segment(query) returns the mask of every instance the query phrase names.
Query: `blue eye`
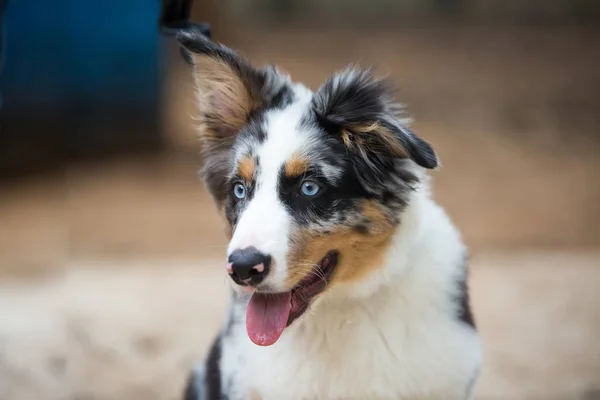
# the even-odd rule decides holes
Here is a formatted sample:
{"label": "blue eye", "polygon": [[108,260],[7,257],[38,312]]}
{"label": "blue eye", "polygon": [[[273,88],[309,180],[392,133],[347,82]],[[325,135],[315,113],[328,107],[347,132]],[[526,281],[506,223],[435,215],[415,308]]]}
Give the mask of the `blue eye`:
{"label": "blue eye", "polygon": [[310,181],[306,181],[302,183],[301,188],[301,194],[307,196],[313,196],[317,194],[319,192],[320,188],[315,182]]}
{"label": "blue eye", "polygon": [[234,186],[233,192],[236,198],[241,199],[245,198],[246,194],[246,190],[245,186],[239,183]]}

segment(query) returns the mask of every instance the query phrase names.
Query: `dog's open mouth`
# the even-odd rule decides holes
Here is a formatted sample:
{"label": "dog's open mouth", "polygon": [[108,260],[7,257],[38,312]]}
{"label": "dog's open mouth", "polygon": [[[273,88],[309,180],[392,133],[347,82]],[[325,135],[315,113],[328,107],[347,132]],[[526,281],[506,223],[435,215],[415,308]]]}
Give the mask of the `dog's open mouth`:
{"label": "dog's open mouth", "polygon": [[246,326],[248,335],[252,342],[261,346],[270,346],[278,340],[285,328],[291,324],[305,312],[314,298],[324,290],[338,263],[338,251],[329,251],[325,256],[314,268],[311,274],[298,283],[291,291],[280,293],[267,293],[255,292],[250,299],[247,310]]}

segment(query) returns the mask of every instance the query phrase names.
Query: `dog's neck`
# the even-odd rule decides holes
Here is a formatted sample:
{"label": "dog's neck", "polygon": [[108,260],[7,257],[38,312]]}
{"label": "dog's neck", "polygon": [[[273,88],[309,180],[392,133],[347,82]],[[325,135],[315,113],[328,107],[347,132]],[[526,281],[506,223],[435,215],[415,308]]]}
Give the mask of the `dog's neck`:
{"label": "dog's neck", "polygon": [[364,301],[370,297],[377,294],[379,290],[388,286],[394,286],[402,282],[403,277],[411,266],[411,259],[415,251],[422,242],[428,239],[423,237],[425,232],[428,228],[428,208],[436,206],[429,196],[429,185],[426,183],[415,190],[409,203],[398,217],[400,222],[382,259],[381,264],[369,275],[360,281],[349,284],[342,284],[332,289],[331,297],[345,301],[348,297]]}
{"label": "dog's neck", "polygon": [[412,203],[404,210],[398,230],[380,268],[358,284],[350,286],[335,287],[315,302],[297,332],[312,336],[326,335],[338,331],[345,325],[361,320],[368,324],[388,324],[384,320],[391,315],[402,320],[420,319],[428,313],[450,312],[448,297],[453,295],[456,280],[462,278],[463,271],[461,267],[465,256],[465,250],[459,234],[443,211],[429,196],[428,189],[416,191]]}

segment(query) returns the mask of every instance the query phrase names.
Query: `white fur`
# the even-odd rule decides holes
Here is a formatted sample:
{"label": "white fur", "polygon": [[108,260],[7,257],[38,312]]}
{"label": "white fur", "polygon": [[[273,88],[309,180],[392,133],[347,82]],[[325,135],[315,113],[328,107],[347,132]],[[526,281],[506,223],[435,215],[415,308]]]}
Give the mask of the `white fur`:
{"label": "white fur", "polygon": [[[339,286],[321,295],[308,313],[285,330],[278,342],[269,347],[259,347],[249,342],[244,323],[238,323],[230,334],[223,337],[221,366],[224,382],[230,382],[230,399],[247,399],[252,394],[263,400],[298,399],[348,399],[463,400],[471,398],[472,384],[477,377],[481,362],[481,351],[477,332],[457,319],[454,303],[449,300],[462,273],[464,250],[459,234],[441,208],[430,199],[425,185],[415,193],[410,206],[402,214],[402,222],[382,269],[357,286]],[[238,310],[239,318],[244,318],[242,310]]]}
{"label": "white fur", "polygon": [[[241,216],[228,247],[228,255],[237,249],[241,249],[252,246],[273,258],[275,266],[263,284],[276,291],[285,291],[284,281],[287,274],[286,260],[291,226],[291,217],[278,197],[278,179],[281,168],[294,153],[305,151],[310,148],[311,137],[305,133],[299,132],[300,121],[307,109],[311,94],[304,87],[299,85],[296,91],[300,98],[293,105],[282,110],[270,110],[266,116],[264,130],[268,132],[266,140],[257,148],[256,155],[260,162],[260,171],[256,178],[256,192]],[[236,290],[244,291],[242,287],[235,287]],[[237,155],[238,159],[243,156]]]}

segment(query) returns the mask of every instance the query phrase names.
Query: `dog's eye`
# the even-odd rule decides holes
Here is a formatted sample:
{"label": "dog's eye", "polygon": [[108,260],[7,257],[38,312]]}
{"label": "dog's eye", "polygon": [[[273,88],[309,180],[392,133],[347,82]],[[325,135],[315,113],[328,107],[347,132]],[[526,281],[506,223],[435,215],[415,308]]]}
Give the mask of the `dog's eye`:
{"label": "dog's eye", "polygon": [[319,191],[320,189],[319,185],[312,181],[306,181],[302,183],[301,188],[300,190],[302,195],[308,196],[312,196],[316,195]]}
{"label": "dog's eye", "polygon": [[233,192],[236,198],[241,199],[245,198],[246,194],[246,189],[244,185],[240,183],[238,183],[234,186],[233,191]]}

